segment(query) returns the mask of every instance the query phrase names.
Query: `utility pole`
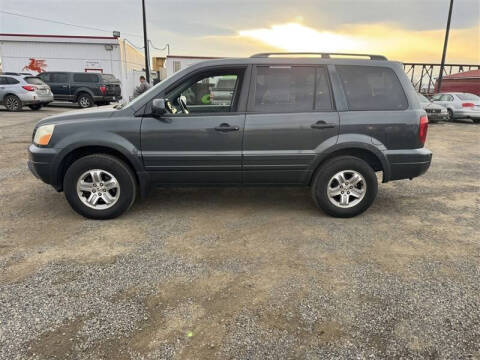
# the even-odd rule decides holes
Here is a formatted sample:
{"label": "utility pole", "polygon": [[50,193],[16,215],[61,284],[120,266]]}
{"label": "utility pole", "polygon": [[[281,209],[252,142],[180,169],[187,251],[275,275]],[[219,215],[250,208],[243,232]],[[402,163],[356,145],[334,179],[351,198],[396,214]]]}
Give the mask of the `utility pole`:
{"label": "utility pole", "polygon": [[149,46],[147,34],[146,19],[145,4],[145,0],[142,0],[143,23],[144,44],[145,56],[145,62],[146,80],[149,84],[150,82],[150,68],[149,61],[150,63],[149,54]]}
{"label": "utility pole", "polygon": [[447,49],[449,33],[450,29],[451,18],[453,5],[453,0],[450,0],[450,4],[446,30],[444,43],[442,57],[440,69],[440,74],[438,80],[436,92],[440,92],[442,81],[444,70],[445,61]]}

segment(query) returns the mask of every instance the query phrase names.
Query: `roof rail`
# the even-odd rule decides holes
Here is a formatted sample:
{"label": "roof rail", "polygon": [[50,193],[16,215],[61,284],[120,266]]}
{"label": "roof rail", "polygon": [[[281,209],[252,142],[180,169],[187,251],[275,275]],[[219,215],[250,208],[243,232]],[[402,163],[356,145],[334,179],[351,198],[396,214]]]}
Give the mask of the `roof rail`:
{"label": "roof rail", "polygon": [[350,56],[367,57],[371,60],[387,60],[386,56],[381,55],[367,54],[342,53],[335,53],[313,52],[274,52],[270,53],[260,53],[252,55],[251,58],[266,58],[272,56],[279,56],[302,55],[314,55],[321,56],[321,58],[331,58],[332,55],[337,56],[335,55],[342,56]]}

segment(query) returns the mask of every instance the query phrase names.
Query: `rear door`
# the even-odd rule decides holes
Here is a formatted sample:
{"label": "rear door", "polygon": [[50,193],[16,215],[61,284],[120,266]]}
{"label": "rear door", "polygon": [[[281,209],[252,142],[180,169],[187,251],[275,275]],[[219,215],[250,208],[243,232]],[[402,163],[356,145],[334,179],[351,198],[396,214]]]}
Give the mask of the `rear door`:
{"label": "rear door", "polygon": [[8,81],[7,82],[7,77],[3,76],[0,76],[0,101],[3,101],[3,99],[6,93],[7,89]]}
{"label": "rear door", "polygon": [[248,184],[301,184],[306,182],[311,173],[314,160],[321,144],[328,141],[335,143],[338,133],[339,117],[334,105],[328,71],[325,66],[270,66],[258,65],[253,68],[243,146],[243,170],[244,182]]}

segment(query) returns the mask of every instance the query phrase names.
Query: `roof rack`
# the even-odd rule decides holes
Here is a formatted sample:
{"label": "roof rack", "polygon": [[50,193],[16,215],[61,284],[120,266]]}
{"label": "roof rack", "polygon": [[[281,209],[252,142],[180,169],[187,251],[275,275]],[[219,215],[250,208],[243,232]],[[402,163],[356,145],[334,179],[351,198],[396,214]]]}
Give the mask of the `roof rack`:
{"label": "roof rack", "polygon": [[321,56],[321,58],[331,58],[332,55],[337,56],[344,56],[367,57],[371,60],[387,60],[386,56],[381,55],[367,54],[342,53],[335,53],[313,52],[274,52],[270,53],[260,53],[252,55],[251,58],[266,58],[272,56],[279,56],[302,55],[314,55]]}

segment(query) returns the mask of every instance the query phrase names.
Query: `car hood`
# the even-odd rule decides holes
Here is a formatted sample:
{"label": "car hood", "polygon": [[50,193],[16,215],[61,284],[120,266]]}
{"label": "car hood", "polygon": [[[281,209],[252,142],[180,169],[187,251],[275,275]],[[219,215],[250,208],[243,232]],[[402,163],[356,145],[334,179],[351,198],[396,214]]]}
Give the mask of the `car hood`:
{"label": "car hood", "polygon": [[432,103],[421,103],[421,105],[425,110],[426,108],[433,109],[440,109],[440,110],[444,108],[443,106],[438,104]]}
{"label": "car hood", "polygon": [[50,116],[39,121],[36,126],[39,126],[49,124],[59,124],[71,121],[82,120],[95,120],[101,118],[107,118],[111,117],[113,113],[117,111],[114,107],[114,105],[109,106],[105,106],[86,109],[76,110],[68,112]]}

